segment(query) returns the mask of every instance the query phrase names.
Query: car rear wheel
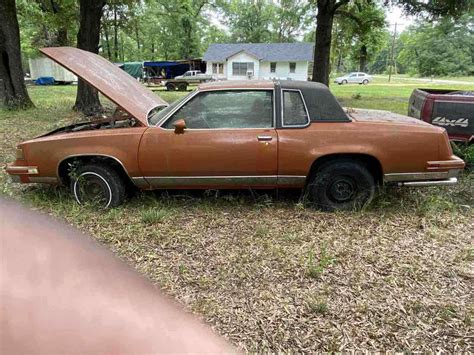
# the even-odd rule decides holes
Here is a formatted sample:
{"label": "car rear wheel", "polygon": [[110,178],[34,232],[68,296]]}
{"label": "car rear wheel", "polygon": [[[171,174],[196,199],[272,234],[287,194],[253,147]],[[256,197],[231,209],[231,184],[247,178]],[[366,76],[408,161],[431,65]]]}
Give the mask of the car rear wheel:
{"label": "car rear wheel", "polygon": [[336,160],[325,164],[318,169],[311,178],[307,188],[310,199],[315,206],[320,209],[325,211],[348,210],[356,210],[360,209],[371,201],[375,193],[376,184],[373,176],[364,165],[356,161],[344,160]]}
{"label": "car rear wheel", "polygon": [[186,83],[182,83],[178,85],[178,90],[181,91],[186,91],[187,89],[187,85]]}
{"label": "car rear wheel", "polygon": [[126,186],[123,180],[115,170],[106,165],[90,165],[79,166],[72,174],[70,188],[77,202],[81,205],[90,204],[102,208],[109,208],[116,207],[124,202]]}
{"label": "car rear wheel", "polygon": [[167,83],[166,86],[167,91],[174,91],[176,90],[176,86],[172,83]]}

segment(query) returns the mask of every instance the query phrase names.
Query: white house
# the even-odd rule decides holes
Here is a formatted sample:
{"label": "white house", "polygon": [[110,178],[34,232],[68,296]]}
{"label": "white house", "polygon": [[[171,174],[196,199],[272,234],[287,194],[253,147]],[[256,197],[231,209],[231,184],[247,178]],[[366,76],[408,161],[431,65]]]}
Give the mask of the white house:
{"label": "white house", "polygon": [[278,79],[307,80],[309,64],[313,61],[313,43],[242,43],[240,44],[211,44],[204,55],[203,60],[207,62],[206,70],[206,74],[210,74],[217,79],[240,80],[247,79]]}

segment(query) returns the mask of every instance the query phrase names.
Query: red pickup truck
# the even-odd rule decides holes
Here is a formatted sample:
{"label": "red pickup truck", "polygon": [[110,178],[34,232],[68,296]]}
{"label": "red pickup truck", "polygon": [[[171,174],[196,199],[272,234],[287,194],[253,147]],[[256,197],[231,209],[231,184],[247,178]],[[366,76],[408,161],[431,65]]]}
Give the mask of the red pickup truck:
{"label": "red pickup truck", "polygon": [[465,142],[472,142],[474,133],[474,91],[447,90],[433,89],[415,89],[410,96],[408,110],[408,115],[432,124],[446,129],[451,140]]}

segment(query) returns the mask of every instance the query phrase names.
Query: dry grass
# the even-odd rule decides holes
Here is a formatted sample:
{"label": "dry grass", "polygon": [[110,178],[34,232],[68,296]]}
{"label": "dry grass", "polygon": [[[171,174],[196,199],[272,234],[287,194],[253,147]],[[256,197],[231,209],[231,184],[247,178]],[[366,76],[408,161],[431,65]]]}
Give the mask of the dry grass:
{"label": "dry grass", "polygon": [[[322,213],[302,206],[297,192],[280,193],[278,197],[272,192],[253,192],[185,193],[181,192],[143,193],[131,199],[125,206],[105,212],[80,207],[73,202],[65,190],[38,186],[20,186],[9,184],[2,170],[0,174],[0,191],[65,220],[90,234],[211,325],[222,335],[245,351],[306,352],[318,350],[473,351],[472,318],[474,314],[473,300],[474,254],[473,241],[474,174],[464,175],[461,184],[453,188],[393,189],[383,192],[369,208],[359,213]],[[16,142],[29,138],[74,117],[67,107],[41,106],[28,113],[0,113],[1,160],[5,162],[12,159]],[[63,122],[55,123],[55,117],[67,117]]]}

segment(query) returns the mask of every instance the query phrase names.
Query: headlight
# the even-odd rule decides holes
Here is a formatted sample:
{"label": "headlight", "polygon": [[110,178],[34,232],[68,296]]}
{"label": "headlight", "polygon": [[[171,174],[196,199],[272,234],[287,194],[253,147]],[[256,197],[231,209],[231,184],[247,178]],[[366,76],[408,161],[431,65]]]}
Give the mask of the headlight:
{"label": "headlight", "polygon": [[24,156],[22,148],[17,148],[16,151],[16,159],[19,160],[24,160]]}

